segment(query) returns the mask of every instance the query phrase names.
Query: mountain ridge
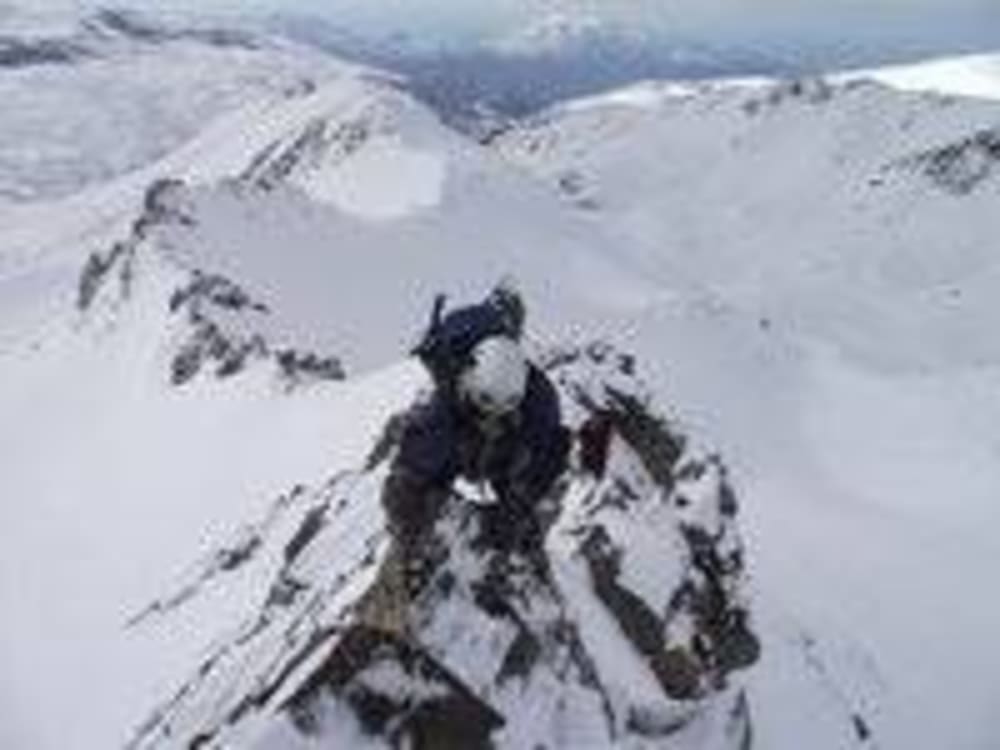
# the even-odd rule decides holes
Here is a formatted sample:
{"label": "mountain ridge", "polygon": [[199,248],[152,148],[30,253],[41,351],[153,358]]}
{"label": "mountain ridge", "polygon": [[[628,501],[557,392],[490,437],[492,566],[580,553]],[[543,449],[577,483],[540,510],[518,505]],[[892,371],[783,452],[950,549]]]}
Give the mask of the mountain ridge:
{"label": "mountain ridge", "polygon": [[[0,317],[13,342],[0,353],[4,493],[25,501],[4,504],[1,571],[0,607],[5,613],[3,703],[16,714],[0,735],[11,746],[63,748],[67,736],[98,746],[117,743],[213,649],[232,644],[230,627],[259,604],[260,580],[220,576],[169,619],[152,618],[123,637],[123,627],[185,560],[209,560],[225,569],[254,547],[245,519],[267,519],[277,497],[302,510],[338,471],[363,465],[385,422],[428,385],[416,363],[402,361],[439,290],[470,302],[510,269],[522,274],[535,356],[575,339],[607,338],[637,357],[652,392],[683,416],[684,428],[721,451],[741,504],[761,662],[736,678],[753,715],[754,744],[773,750],[887,745],[981,747],[990,739],[996,669],[988,645],[1000,614],[970,591],[988,590],[995,551],[996,352],[993,331],[996,270],[987,250],[995,228],[996,172],[977,172],[993,141],[975,136],[996,120],[995,105],[900,92],[871,83],[838,86],[819,81],[645,92],[546,112],[484,146],[450,129],[388,76],[348,68],[336,79],[301,85],[211,123],[208,131],[155,165],[73,198],[5,211]],[[346,378],[304,377],[289,386],[277,357],[249,356],[230,373],[227,348],[198,326],[231,324],[236,342],[262,335],[269,351],[316,351],[342,359]],[[170,376],[193,335],[212,354],[178,384]],[[105,279],[82,312],[76,305],[88,257],[95,251]],[[397,162],[414,171],[421,188],[415,195],[383,191]],[[86,701],[96,672],[106,676],[101,701]],[[109,265],[116,246],[132,242],[137,225],[150,231]],[[667,579],[638,573],[629,579],[636,590]],[[306,742],[283,724],[275,742]],[[344,197],[343,176],[370,189]],[[21,317],[37,303],[42,322],[28,327]]]}

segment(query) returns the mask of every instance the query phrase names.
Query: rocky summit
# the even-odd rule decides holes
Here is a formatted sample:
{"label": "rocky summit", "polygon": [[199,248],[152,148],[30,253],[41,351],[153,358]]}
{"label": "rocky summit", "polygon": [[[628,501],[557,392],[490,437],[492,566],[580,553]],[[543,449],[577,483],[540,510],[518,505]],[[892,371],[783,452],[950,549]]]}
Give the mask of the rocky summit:
{"label": "rocky summit", "polygon": [[339,475],[315,490],[301,489],[280,498],[265,521],[211,557],[213,564],[179,591],[163,597],[137,618],[134,628],[172,616],[212,581],[255,567],[272,569],[240,618],[183,685],[150,716],[129,745],[134,749],[225,747],[317,747],[349,741],[389,747],[495,748],[661,747],[672,737],[685,747],[737,749],[751,746],[753,712],[739,675],[758,660],[760,649],[745,588],[743,551],[737,524],[738,504],[720,458],[700,452],[657,409],[634,372],[634,360],[604,345],[554,353],[548,363],[578,434],[600,424],[602,449],[580,452],[538,511],[538,534],[514,548],[489,532],[494,507],[479,487],[460,484],[443,507],[424,550],[420,588],[398,598],[379,596],[394,562],[378,498],[398,434],[399,418],[392,420],[365,467]]}

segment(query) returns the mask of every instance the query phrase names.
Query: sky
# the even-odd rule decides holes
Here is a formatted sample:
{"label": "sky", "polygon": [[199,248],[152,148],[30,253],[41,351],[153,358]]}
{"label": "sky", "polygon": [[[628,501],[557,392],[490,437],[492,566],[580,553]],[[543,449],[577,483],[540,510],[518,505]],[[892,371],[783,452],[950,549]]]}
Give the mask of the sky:
{"label": "sky", "polygon": [[[509,34],[551,12],[577,16],[590,16],[670,36],[716,42],[790,41],[848,43],[854,40],[875,43],[939,45],[943,49],[971,44],[985,48],[1000,49],[1000,0],[487,0],[481,3],[476,0],[75,0],[82,5],[113,5],[146,9],[168,7],[246,13],[273,11],[322,15],[358,30],[389,35],[398,31],[442,37],[479,38]],[[36,7],[45,4],[74,4],[74,0],[13,0]]]}

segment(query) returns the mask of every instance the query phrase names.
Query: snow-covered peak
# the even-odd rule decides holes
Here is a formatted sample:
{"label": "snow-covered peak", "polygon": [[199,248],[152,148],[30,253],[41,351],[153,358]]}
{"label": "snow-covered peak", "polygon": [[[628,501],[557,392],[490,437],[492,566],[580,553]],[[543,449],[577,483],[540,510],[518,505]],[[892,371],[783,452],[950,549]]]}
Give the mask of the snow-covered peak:
{"label": "snow-covered peak", "polygon": [[643,81],[591,96],[572,99],[553,108],[555,112],[563,111],[567,112],[618,108],[642,110],[655,110],[673,100],[691,98],[732,89],[743,90],[752,90],[774,85],[776,80],[760,77],[746,77],[744,78],[724,78],[701,81],[671,80],[653,80]]}
{"label": "snow-covered peak", "polygon": [[580,13],[567,13],[556,11],[551,11],[532,20],[526,25],[506,36],[491,42],[487,46],[494,51],[503,54],[521,56],[553,55],[584,44],[589,40],[604,33],[607,29],[606,22],[599,17]]}
{"label": "snow-covered peak", "polygon": [[333,58],[274,40],[204,27],[172,26],[127,13],[104,11],[68,20],[69,31],[39,26],[37,38],[0,35],[0,96],[5,104],[0,126],[0,209],[7,203],[21,203],[58,198],[152,163],[201,131],[218,116],[260,100],[275,99],[345,74],[349,68]]}
{"label": "snow-covered peak", "polygon": [[[58,3],[44,3],[39,7],[17,4],[0,6],[0,48],[5,53],[0,60],[0,67],[22,67],[55,62],[71,62],[74,58],[107,56],[117,53],[130,46],[151,46],[182,40],[194,41],[215,46],[253,47],[268,42],[257,34],[186,13],[164,10],[142,12],[124,8],[86,8],[77,3]],[[56,56],[58,51],[65,53],[62,59]]]}
{"label": "snow-covered peak", "polygon": [[256,155],[242,176],[248,183],[270,190],[282,183],[298,187],[318,201],[366,219],[398,219],[440,205],[451,165],[460,152],[469,150],[426,109],[397,88],[392,81],[360,77],[350,87],[339,82],[291,104],[284,114],[288,127],[274,133],[265,149]]}
{"label": "snow-covered peak", "polygon": [[840,76],[845,80],[872,79],[904,91],[925,91],[944,95],[993,99],[1000,99],[1000,54],[978,54],[959,57],[943,58],[919,63],[848,72]]}
{"label": "snow-covered peak", "polygon": [[[708,750],[743,749],[753,733],[752,707],[739,676],[761,656],[744,581],[744,556],[736,522],[739,505],[720,461],[700,453],[655,410],[634,375],[634,360],[599,344],[553,358],[549,373],[558,383],[574,430],[585,420],[606,419],[608,446],[568,472],[539,507],[537,529],[514,545],[515,528],[474,486],[457,487],[430,523],[428,542],[404,564],[386,532],[378,498],[398,434],[398,418],[390,421],[362,470],[345,471],[314,491],[301,487],[279,498],[264,516],[190,568],[173,588],[134,618],[135,637],[155,646],[192,607],[204,619],[206,609],[240,591],[246,606],[230,623],[228,634],[141,724],[129,748],[149,750],[209,742],[245,748],[297,747],[309,742],[356,747],[395,747],[417,736],[430,747],[656,748],[668,738],[679,747]],[[421,588],[408,597],[399,590],[399,565],[420,563]]]}

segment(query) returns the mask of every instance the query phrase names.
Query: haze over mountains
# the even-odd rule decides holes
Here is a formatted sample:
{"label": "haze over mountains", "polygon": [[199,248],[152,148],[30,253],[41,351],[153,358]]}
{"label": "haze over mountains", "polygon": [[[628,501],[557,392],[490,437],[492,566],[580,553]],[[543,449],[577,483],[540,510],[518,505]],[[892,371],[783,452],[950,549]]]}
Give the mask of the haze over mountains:
{"label": "haze over mountains", "polygon": [[[450,650],[442,621],[508,645],[462,596],[427,612],[436,657],[503,708],[510,748],[528,733],[552,747],[614,746],[632,736],[630,716],[685,728],[666,747],[864,748],[991,750],[997,736],[1000,608],[989,593],[1000,560],[1000,56],[959,59],[785,82],[748,74],[769,72],[728,60],[737,79],[636,80],[599,92],[593,22],[544,26],[489,51],[510,66],[495,86],[472,59],[443,57],[449,76],[436,80],[384,47],[346,61],[262,30],[104,14],[0,26],[0,746],[20,749],[173,746],[168,733],[212,725],[217,745],[282,750],[341,742],[353,721],[336,700],[312,733],[299,731],[280,701],[253,703],[272,666],[296,651],[277,648],[284,624],[320,602],[325,617],[347,612],[369,575],[351,566],[382,548],[383,520],[375,502],[378,473],[363,470],[385,421],[427,384],[406,357],[435,293],[470,302],[513,273],[528,300],[533,352],[570,367],[563,386],[623,387],[613,351],[635,355],[643,389],[690,441],[690,458],[715,492],[688,493],[700,501],[600,509],[594,515],[629,552],[624,582],[656,605],[688,560],[674,538],[694,521],[746,537],[746,602],[762,644],[761,661],[691,701],[649,707],[657,687],[626,637],[601,613],[573,536],[587,510],[583,483],[549,540],[559,595],[597,667],[605,708],[597,710],[592,681],[540,670],[522,676],[524,694],[565,696],[572,716],[612,716],[607,722],[532,715],[515,682],[494,685],[483,671],[493,652],[479,641]],[[543,81],[580,73],[579,88],[556,83],[529,105],[501,105],[509,72],[534,70]],[[713,526],[718,451],[739,499],[738,520]],[[314,510],[325,522],[308,555],[287,546]],[[274,586],[287,572],[316,598],[275,605]],[[544,596],[530,595],[533,634],[554,626]],[[650,482],[626,451],[615,475],[634,487]],[[711,52],[693,52],[673,64],[713,65]],[[326,570],[344,572],[347,588],[327,591]],[[139,625],[127,625],[151,602],[164,606]]]}

